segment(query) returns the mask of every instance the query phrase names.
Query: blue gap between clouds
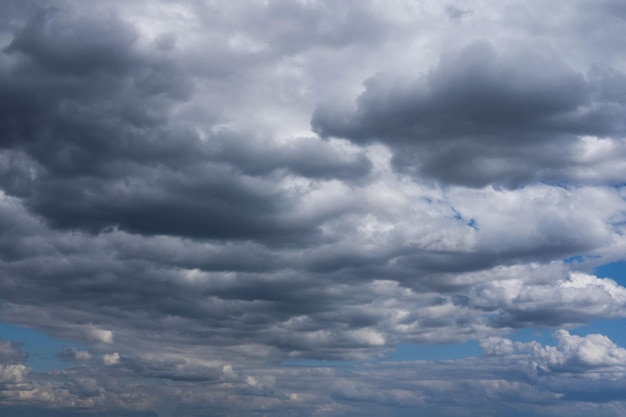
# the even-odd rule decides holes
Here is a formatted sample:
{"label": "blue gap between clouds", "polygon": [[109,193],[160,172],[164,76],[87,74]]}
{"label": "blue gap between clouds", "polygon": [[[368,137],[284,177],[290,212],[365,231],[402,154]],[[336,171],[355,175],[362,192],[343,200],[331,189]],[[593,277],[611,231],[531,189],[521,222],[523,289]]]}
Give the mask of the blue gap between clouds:
{"label": "blue gap between clouds", "polygon": [[598,266],[594,269],[593,273],[597,276],[601,278],[610,278],[614,280],[623,286],[626,284],[626,260],[622,260],[610,263]]}
{"label": "blue gap between clouds", "polygon": [[67,363],[60,360],[56,355],[66,347],[72,347],[82,350],[87,350],[86,346],[76,343],[58,340],[53,338],[42,332],[35,330],[7,323],[0,323],[0,340],[10,341],[18,344],[21,349],[29,355],[27,363],[35,372],[46,372],[67,366]]}
{"label": "blue gap between clouds", "polygon": [[388,360],[389,361],[435,360],[443,360],[458,359],[468,357],[474,357],[482,355],[482,350],[479,345],[478,341],[472,340],[463,343],[445,344],[399,344]]}

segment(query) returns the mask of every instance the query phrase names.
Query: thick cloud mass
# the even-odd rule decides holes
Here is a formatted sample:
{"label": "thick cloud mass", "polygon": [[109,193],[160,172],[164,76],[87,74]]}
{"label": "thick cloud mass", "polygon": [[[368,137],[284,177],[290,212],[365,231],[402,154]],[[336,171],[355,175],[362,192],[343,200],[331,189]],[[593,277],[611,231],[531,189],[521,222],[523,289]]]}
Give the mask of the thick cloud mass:
{"label": "thick cloud mass", "polygon": [[[442,56],[438,64],[423,75],[409,82],[383,75],[374,76],[364,83],[365,90],[356,101],[356,110],[350,111],[329,107],[319,107],[313,117],[312,126],[321,135],[347,138],[357,143],[380,142],[390,145],[394,151],[393,163],[398,168],[418,175],[423,174],[447,183],[480,187],[490,184],[513,186],[535,181],[569,181],[581,179],[575,168],[592,170],[589,180],[595,180],[595,165],[605,161],[588,160],[581,152],[594,144],[589,137],[622,139],[626,132],[622,117],[626,101],[623,94],[617,95],[614,88],[624,92],[626,78],[622,73],[596,69],[584,74],[575,71],[554,56],[554,50],[537,51],[524,44],[519,52],[498,52],[488,41],[478,40]],[[623,156],[623,140],[613,144]],[[622,183],[619,176],[609,176],[607,180]]]}
{"label": "thick cloud mass", "polygon": [[[551,3],[471,1],[458,4],[436,2],[229,1],[7,1],[0,4],[0,322],[27,327],[69,344],[56,353],[55,370],[38,370],[28,345],[0,333],[0,416],[68,416],[171,417],[284,415],[289,416],[471,415],[494,416],[624,415],[625,348],[600,332],[584,333],[576,328],[599,320],[626,319],[626,291],[621,280],[595,276],[593,267],[622,259],[626,249],[625,156],[626,67],[622,58],[625,9],[616,1]],[[438,351],[438,345],[480,346],[484,354],[451,360],[395,360],[396,347],[419,345]],[[522,328],[550,328],[555,342],[516,341],[515,333]]]}

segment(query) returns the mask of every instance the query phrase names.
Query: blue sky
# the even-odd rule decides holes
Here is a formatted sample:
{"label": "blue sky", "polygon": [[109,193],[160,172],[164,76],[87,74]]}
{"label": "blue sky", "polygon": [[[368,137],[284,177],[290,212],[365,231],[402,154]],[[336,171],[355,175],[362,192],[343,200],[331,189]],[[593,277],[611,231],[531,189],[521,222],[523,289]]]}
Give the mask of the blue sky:
{"label": "blue sky", "polygon": [[626,416],[626,335],[626,186],[626,68],[623,58],[626,10],[621,0],[550,2],[535,0],[442,2],[405,0],[342,2],[327,0],[143,1],[4,0],[0,8],[0,417],[58,415],[80,417],[328,416],[551,416]]}
{"label": "blue sky", "polygon": [[79,349],[85,349],[85,346],[73,342],[58,340],[40,331],[10,324],[2,323],[0,326],[0,332],[2,339],[17,343],[21,349],[28,354],[28,359],[27,363],[37,372],[46,372],[67,366],[67,364],[60,360],[57,356],[65,348],[73,347]]}

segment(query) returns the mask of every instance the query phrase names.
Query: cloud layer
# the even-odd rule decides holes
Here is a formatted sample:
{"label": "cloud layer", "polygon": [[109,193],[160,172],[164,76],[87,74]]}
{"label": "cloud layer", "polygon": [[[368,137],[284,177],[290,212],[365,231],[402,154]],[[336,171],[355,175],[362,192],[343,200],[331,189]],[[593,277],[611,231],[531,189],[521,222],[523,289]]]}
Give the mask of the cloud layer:
{"label": "cloud layer", "polygon": [[[214,415],[414,415],[452,416],[470,410],[477,415],[623,415],[624,349],[602,334],[576,334],[574,329],[591,321],[626,318],[626,290],[619,281],[594,275],[592,267],[621,259],[626,248],[624,188],[626,70],[621,55],[625,13],[618,1],[556,3],[472,1],[460,4],[363,1],[356,4],[319,1],[219,2],[6,2],[0,8],[0,321],[37,330],[75,344],[56,354],[67,366],[45,373],[33,368],[25,347],[0,334],[0,417],[24,415],[164,417]],[[479,341],[484,356],[444,361],[389,362],[390,355],[399,344],[452,344]],[[534,327],[554,329],[555,344],[514,341],[515,330]]]}

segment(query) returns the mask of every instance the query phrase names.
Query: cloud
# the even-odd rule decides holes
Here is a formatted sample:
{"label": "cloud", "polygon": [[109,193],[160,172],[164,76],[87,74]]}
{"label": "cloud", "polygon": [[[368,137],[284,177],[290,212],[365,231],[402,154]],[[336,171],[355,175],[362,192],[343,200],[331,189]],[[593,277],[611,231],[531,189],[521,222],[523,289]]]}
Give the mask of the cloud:
{"label": "cloud", "polygon": [[103,363],[108,366],[111,366],[116,365],[119,363],[120,357],[119,353],[115,352],[116,353],[107,354],[103,355]]}
{"label": "cloud", "polygon": [[85,331],[87,335],[92,341],[101,343],[110,344],[113,342],[113,332],[107,330],[99,329],[93,326],[89,326]]}
{"label": "cloud", "polygon": [[473,12],[471,10],[467,10],[461,9],[454,5],[450,4],[446,5],[444,9],[445,11],[451,19],[459,19],[466,15],[470,14]]}
{"label": "cloud", "polygon": [[17,363],[25,361],[28,357],[28,355],[20,349],[20,347],[14,343],[9,341],[0,341],[0,361],[5,364],[10,363]]}
{"label": "cloud", "polygon": [[[624,83],[621,8],[613,1],[567,3],[467,1],[463,7],[432,2],[377,1],[161,2],[9,2],[0,8],[0,321],[27,327],[73,345],[48,354],[64,361],[52,371],[41,371],[18,342],[0,342],[0,416],[31,415],[160,417],[214,415],[378,416],[425,415],[620,415],[623,404],[623,348],[598,333],[577,337],[575,327],[599,319],[623,320],[626,291],[619,280],[596,277],[592,267],[623,258],[625,241]],[[480,341],[486,355],[449,361],[387,361],[398,346],[470,343]],[[509,334],[527,326],[554,329],[557,345],[514,342]]]}
{"label": "cloud", "polygon": [[585,336],[572,335],[567,330],[557,330],[553,336],[557,342],[556,346],[543,346],[537,342],[517,342],[504,338],[492,337],[480,343],[487,354],[517,364],[520,370],[524,368],[545,389],[562,393],[562,398],[567,401],[582,401],[600,403],[609,403],[613,401],[622,401],[624,397],[620,382],[624,376],[626,362],[626,350],[613,342],[606,336],[599,334],[589,334]]}
{"label": "cloud", "polygon": [[266,175],[278,170],[284,169],[296,175],[308,178],[354,180],[361,179],[369,173],[372,167],[372,163],[363,152],[347,151],[315,138],[301,138],[293,139],[286,143],[280,144],[271,140],[256,138],[252,134],[246,137],[224,134],[224,137],[216,137],[216,153],[215,158],[222,161],[228,161],[250,175],[259,176]]}
{"label": "cloud", "polygon": [[[552,52],[522,47],[512,52],[500,52],[489,41],[479,40],[468,44],[457,51],[444,53],[438,64],[423,75],[408,81],[387,75],[375,75],[364,83],[365,91],[357,98],[355,110],[321,106],[313,113],[312,128],[323,137],[342,137],[357,143],[381,142],[390,146],[394,151],[393,165],[402,171],[434,178],[442,182],[477,187],[493,184],[513,187],[536,181],[550,181],[593,180],[603,168],[591,158],[580,157],[581,150],[592,149],[602,138],[614,138],[609,145],[621,150],[624,131],[619,116],[624,100],[605,90],[603,86],[609,83],[621,90],[623,74],[614,71],[610,82],[606,72],[596,71],[585,74],[571,69]],[[583,166],[590,170],[589,178],[573,178],[568,172]]]}
{"label": "cloud", "polygon": [[554,372],[587,372],[607,368],[614,372],[623,373],[623,369],[626,364],[626,350],[614,344],[608,337],[598,334],[590,334],[586,336],[580,336],[572,335],[565,330],[558,330],[554,335],[558,343],[557,347],[547,346],[543,347],[536,342],[525,343],[512,341],[504,338],[490,338],[484,341],[480,346],[489,354],[497,356],[519,354],[528,354],[540,370],[548,370]]}
{"label": "cloud", "polygon": [[28,358],[28,354],[22,350],[19,346],[14,343],[8,341],[0,340],[0,392],[2,392],[2,398],[11,399],[16,399],[32,390],[32,369],[24,363]]}
{"label": "cloud", "polygon": [[136,34],[126,25],[114,18],[110,18],[103,21],[96,19],[90,21],[85,17],[74,19],[59,10],[50,9],[42,11],[36,15],[24,26],[17,33],[5,51],[9,53],[19,53],[31,59],[41,68],[55,73],[79,75],[86,75],[97,70],[102,70],[115,73],[129,67],[131,63],[128,54],[128,46],[136,40]]}
{"label": "cloud", "polygon": [[208,132],[209,147],[204,141],[206,125],[199,131],[183,121],[177,123],[168,115],[175,106],[184,106],[194,89],[194,81],[175,60],[175,51],[166,52],[139,44],[137,29],[113,13],[87,18],[76,11],[61,9],[41,12],[17,32],[5,51],[9,59],[2,79],[4,116],[0,124],[3,134],[4,159],[1,180],[9,193],[24,199],[31,210],[40,215],[53,227],[88,230],[94,233],[113,226],[146,234],[166,234],[199,237],[252,239],[295,238],[299,233],[314,232],[317,222],[295,224],[281,215],[294,205],[293,197],[275,184],[276,179],[263,176],[282,169],[298,176],[329,179],[350,179],[367,175],[371,164],[362,152],[344,152],[316,138],[296,140],[289,146],[280,146],[271,139],[261,140],[256,148],[244,133]]}
{"label": "cloud", "polygon": [[67,347],[57,354],[58,358],[64,361],[86,361],[92,359],[93,355],[89,351],[79,350],[75,348],[71,347]]}
{"label": "cloud", "polygon": [[492,297],[500,298],[506,312],[499,320],[501,325],[519,327],[525,324],[540,322],[555,324],[573,324],[583,322],[594,316],[609,317],[621,317],[626,297],[626,292],[614,281],[578,273],[574,273],[566,280],[554,283],[549,286],[537,285],[520,287],[514,281],[502,282],[493,286],[488,285],[485,289],[478,289],[475,298],[479,303],[498,304]]}

